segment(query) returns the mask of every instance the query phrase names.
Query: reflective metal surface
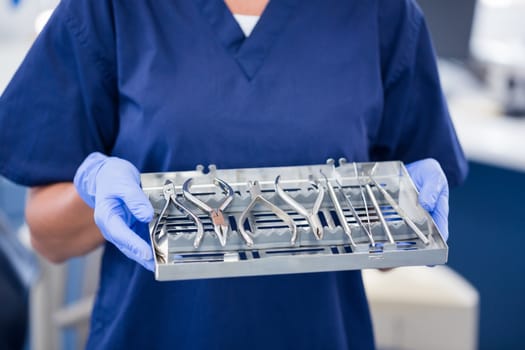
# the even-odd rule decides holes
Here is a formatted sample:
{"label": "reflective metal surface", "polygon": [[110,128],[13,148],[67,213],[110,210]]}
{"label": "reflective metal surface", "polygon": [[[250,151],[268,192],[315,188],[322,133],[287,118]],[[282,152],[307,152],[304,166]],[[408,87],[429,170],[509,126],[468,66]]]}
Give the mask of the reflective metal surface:
{"label": "reflective metal surface", "polygon": [[[142,185],[155,209],[155,217],[150,227],[156,259],[156,279],[161,280],[174,280],[278,274],[392,267],[410,265],[430,265],[446,263],[448,248],[428,213],[419,206],[415,188],[401,162],[348,163],[341,158],[338,165],[331,159],[326,164],[305,166],[218,170],[212,164],[206,174],[201,165],[194,171],[141,174]],[[222,214],[220,233],[217,220],[213,220],[215,212]],[[165,184],[173,188],[166,195]],[[168,196],[176,205],[169,205]]]}

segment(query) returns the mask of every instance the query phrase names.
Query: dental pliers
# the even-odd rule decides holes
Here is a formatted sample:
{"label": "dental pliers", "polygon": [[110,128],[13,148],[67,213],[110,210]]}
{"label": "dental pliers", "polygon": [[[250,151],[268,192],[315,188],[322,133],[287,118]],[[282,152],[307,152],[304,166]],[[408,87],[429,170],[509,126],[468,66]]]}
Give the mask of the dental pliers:
{"label": "dental pliers", "polygon": [[210,218],[214,227],[214,230],[223,248],[226,244],[227,236],[229,229],[229,224],[223,213],[228,206],[230,205],[234,198],[234,192],[230,185],[229,185],[224,181],[216,177],[213,182],[215,186],[219,187],[225,194],[225,198],[218,208],[213,208],[192,194],[190,190],[193,179],[191,178],[184,182],[183,187],[183,193],[184,197],[209,215]]}
{"label": "dental pliers", "polygon": [[195,223],[197,230],[193,246],[198,249],[204,234],[204,228],[200,219],[187,208],[178,200],[173,182],[167,178],[163,187],[163,194],[165,201],[165,203],[151,231],[150,236],[153,245],[156,253],[161,261],[162,262],[167,262],[168,249],[167,248],[168,235],[165,223],[159,232],[157,232],[161,221],[165,215],[170,203],[172,202],[176,208],[186,215]]}
{"label": "dental pliers", "polygon": [[308,210],[296,201],[289,195],[286,192],[279,184],[280,179],[280,175],[276,177],[274,185],[277,193],[283,200],[301,215],[305,217],[313,233],[317,240],[321,240],[323,236],[324,232],[323,226],[318,216],[319,211],[324,198],[325,191],[323,186],[317,185],[313,186],[319,191],[317,197],[311,210]]}
{"label": "dental pliers", "polygon": [[260,202],[267,207],[279,218],[287,225],[289,226],[292,235],[291,240],[291,244],[294,245],[297,239],[297,227],[293,219],[284,211],[263,197],[259,182],[257,181],[251,182],[251,180],[248,184],[248,189],[250,193],[251,197],[251,201],[242,213],[239,220],[239,231],[241,235],[245,240],[248,246],[253,245],[253,241],[249,232],[245,230],[244,225],[245,220],[247,219],[250,212],[255,206],[259,202]]}

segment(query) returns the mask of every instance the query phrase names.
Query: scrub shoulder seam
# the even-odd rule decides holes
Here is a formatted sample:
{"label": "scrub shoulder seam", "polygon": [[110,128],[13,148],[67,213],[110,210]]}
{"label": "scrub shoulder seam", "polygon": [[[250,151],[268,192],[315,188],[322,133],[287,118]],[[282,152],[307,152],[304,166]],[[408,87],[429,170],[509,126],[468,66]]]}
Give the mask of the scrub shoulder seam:
{"label": "scrub shoulder seam", "polygon": [[423,24],[424,17],[420,9],[411,0],[406,5],[411,7],[407,11],[407,20],[409,28],[410,29],[406,39],[407,43],[407,47],[402,58],[393,71],[389,80],[385,82],[385,89],[396,82],[406,70],[410,68],[411,58],[416,54],[417,40]]}
{"label": "scrub shoulder seam", "polygon": [[111,63],[90,46],[88,36],[85,29],[78,22],[74,17],[73,13],[64,4],[65,18],[65,23],[80,45],[86,49],[93,57],[95,64],[101,69],[102,73],[102,77],[105,82],[111,84],[112,80],[114,80],[115,76],[112,71],[115,71],[107,66],[111,66]]}

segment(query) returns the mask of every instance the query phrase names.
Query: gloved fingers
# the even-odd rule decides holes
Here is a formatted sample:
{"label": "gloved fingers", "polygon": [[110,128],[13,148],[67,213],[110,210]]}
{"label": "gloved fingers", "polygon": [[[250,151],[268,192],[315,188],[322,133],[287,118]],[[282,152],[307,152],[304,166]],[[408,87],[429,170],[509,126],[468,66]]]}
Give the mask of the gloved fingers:
{"label": "gloved fingers", "polygon": [[123,220],[118,217],[113,217],[111,225],[117,234],[112,235],[112,239],[110,241],[125,255],[129,258],[137,262],[149,270],[153,271],[153,255],[152,248],[143,240],[127,227]]}
{"label": "gloved fingers", "polygon": [[406,169],[408,172],[418,191],[421,187],[423,182],[423,180],[421,176],[419,176],[419,172],[418,170],[420,169],[422,160],[414,162],[405,165]]}
{"label": "gloved fingers", "polygon": [[121,198],[124,203],[134,217],[139,221],[145,223],[149,223],[152,219],[154,214],[154,210],[149,200],[145,194],[140,187],[136,185],[135,187],[130,187],[129,190],[123,193]]}
{"label": "gloved fingers", "polygon": [[141,264],[144,268],[148,270],[153,272],[155,271],[155,267],[153,259],[149,260],[142,263]]}
{"label": "gloved fingers", "polygon": [[154,212],[152,205],[140,186],[140,174],[136,168],[129,162],[123,159],[110,157],[102,167],[97,175],[97,180],[98,186],[97,193],[97,197],[107,198],[111,198],[120,199],[126,206],[134,217],[141,222],[148,223],[153,217]]}
{"label": "gloved fingers", "polygon": [[87,156],[76,171],[73,182],[77,191],[80,196],[91,208],[95,208],[95,200],[96,184],[90,175],[94,173],[95,174],[99,171],[108,157],[98,152],[94,152]]}
{"label": "gloved fingers", "polygon": [[406,165],[407,169],[411,177],[419,192],[419,202],[427,211],[432,212],[434,211],[440,195],[446,189],[448,192],[448,185],[446,177],[438,162],[433,159],[425,159]]}
{"label": "gloved fingers", "polygon": [[136,261],[147,268],[152,269],[153,259],[153,255],[152,248],[141,238],[133,231],[129,228],[125,221],[123,209],[116,198],[112,200],[108,200],[104,203],[99,203],[95,209],[95,221],[105,238],[112,243],[129,258]]}
{"label": "gloved fingers", "polygon": [[442,193],[439,197],[436,204],[435,209],[431,214],[437,227],[441,233],[445,241],[447,241],[449,236],[448,227],[449,202],[448,199],[448,188],[442,192]]}
{"label": "gloved fingers", "polygon": [[437,205],[439,199],[441,195],[448,187],[447,181],[445,176],[438,173],[428,174],[428,176],[423,183],[419,191],[419,201],[422,206],[429,212],[434,211]]}

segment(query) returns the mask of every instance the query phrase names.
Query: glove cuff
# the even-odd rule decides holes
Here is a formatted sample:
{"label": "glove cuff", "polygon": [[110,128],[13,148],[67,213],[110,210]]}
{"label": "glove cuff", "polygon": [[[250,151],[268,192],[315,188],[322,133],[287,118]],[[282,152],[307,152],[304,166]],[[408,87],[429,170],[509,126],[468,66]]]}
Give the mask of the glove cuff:
{"label": "glove cuff", "polygon": [[105,163],[109,157],[99,152],[94,152],[87,156],[77,170],[74,179],[74,185],[79,195],[91,208],[95,208],[96,180],[96,176],[99,170]]}

